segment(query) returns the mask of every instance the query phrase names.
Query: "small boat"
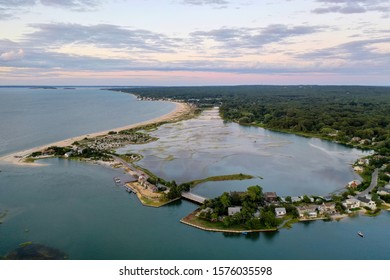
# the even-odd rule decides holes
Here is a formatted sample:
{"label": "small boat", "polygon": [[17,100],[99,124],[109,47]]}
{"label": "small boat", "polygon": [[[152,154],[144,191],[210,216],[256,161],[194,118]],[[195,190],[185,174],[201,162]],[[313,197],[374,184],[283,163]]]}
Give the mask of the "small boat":
{"label": "small boat", "polygon": [[363,233],[361,231],[357,231],[359,232],[357,233],[360,237],[364,237]]}
{"label": "small boat", "polygon": [[244,235],[247,235],[249,233],[245,231],[241,233]]}

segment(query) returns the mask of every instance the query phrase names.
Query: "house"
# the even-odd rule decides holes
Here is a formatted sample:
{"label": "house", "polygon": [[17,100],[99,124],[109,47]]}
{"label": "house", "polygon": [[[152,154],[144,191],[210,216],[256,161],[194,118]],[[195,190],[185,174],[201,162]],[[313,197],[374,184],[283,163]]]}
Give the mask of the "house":
{"label": "house", "polygon": [[315,205],[307,205],[298,207],[297,208],[299,214],[299,217],[302,218],[308,217],[309,218],[317,218],[318,215],[317,210],[317,206]]}
{"label": "house", "polygon": [[360,202],[360,205],[364,207],[368,207],[373,210],[376,208],[376,203],[369,198],[365,196],[360,196],[357,198]]}
{"label": "house", "polygon": [[348,188],[354,189],[358,187],[361,183],[361,182],[357,180],[352,180],[354,181],[350,181],[347,185]]}
{"label": "house", "polygon": [[276,192],[265,192],[264,195],[265,202],[266,201],[270,203],[277,202],[278,200],[278,198]]}
{"label": "house", "polygon": [[158,191],[158,190],[157,186],[153,185],[154,184],[149,184],[148,188],[154,193]]}
{"label": "house", "polygon": [[325,202],[331,202],[333,200],[332,197],[333,196],[325,196],[323,197],[322,197]]}
{"label": "house", "polygon": [[361,141],[361,138],[359,137],[353,137],[351,140],[351,142],[357,142]]}
{"label": "house", "polygon": [[147,181],[145,176],[141,175],[138,177],[138,182],[142,185]]}
{"label": "house", "polygon": [[323,204],[319,206],[318,209],[321,214],[325,213],[333,215],[333,214],[337,214],[335,213],[337,212],[335,207],[335,203],[331,203],[327,202],[329,203],[321,203]]}
{"label": "house", "polygon": [[353,197],[347,199],[342,203],[344,207],[346,207],[348,209],[352,209],[359,208],[361,204],[360,200],[357,199]]}
{"label": "house", "polygon": [[275,208],[275,213],[277,217],[285,216],[286,214],[286,209],[283,207],[279,208]]}
{"label": "house", "polygon": [[301,200],[301,198],[299,197],[291,197],[291,201],[294,203],[295,202],[300,202]]}
{"label": "house", "polygon": [[370,162],[370,160],[368,159],[359,159],[358,164],[361,165],[368,165]]}
{"label": "house", "polygon": [[234,207],[228,207],[228,215],[231,216],[237,213],[241,212],[242,207],[241,206],[238,206]]}
{"label": "house", "polygon": [[74,152],[70,151],[64,154],[65,159],[66,158],[69,158],[73,153]]}
{"label": "house", "polygon": [[354,168],[353,168],[355,172],[359,172],[359,173],[364,171],[363,167],[359,166],[354,166]]}
{"label": "house", "polygon": [[380,195],[390,195],[390,188],[383,187],[379,187],[377,193]]}

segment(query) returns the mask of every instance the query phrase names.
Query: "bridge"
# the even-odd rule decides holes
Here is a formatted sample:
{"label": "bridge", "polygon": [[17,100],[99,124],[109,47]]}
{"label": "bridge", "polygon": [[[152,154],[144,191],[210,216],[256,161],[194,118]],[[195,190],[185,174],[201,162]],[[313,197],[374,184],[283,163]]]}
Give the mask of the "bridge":
{"label": "bridge", "polygon": [[182,192],[182,197],[192,202],[199,204],[204,204],[204,202],[207,198],[188,192]]}

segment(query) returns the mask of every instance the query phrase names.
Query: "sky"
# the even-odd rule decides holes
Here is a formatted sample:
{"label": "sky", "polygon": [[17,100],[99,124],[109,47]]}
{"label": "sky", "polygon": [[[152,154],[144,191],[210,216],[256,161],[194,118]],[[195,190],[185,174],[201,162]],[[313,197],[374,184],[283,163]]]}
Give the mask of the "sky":
{"label": "sky", "polygon": [[254,84],[291,85],[296,84],[367,85],[390,86],[390,0],[236,0],[68,0],[0,0],[0,85],[124,85],[128,86],[233,85]]}

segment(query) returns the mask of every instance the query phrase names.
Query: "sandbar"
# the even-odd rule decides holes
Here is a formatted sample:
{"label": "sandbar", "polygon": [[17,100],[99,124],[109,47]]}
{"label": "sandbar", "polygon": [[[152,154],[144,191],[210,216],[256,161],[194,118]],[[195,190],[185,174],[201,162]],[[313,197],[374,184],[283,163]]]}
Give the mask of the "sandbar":
{"label": "sandbar", "polygon": [[175,109],[171,112],[162,116],[149,120],[108,130],[92,133],[82,135],[73,137],[63,140],[56,142],[51,143],[36,147],[31,148],[21,151],[16,152],[0,157],[0,161],[7,164],[22,165],[27,165],[38,166],[44,164],[26,162],[24,161],[31,153],[47,149],[49,147],[54,146],[63,147],[70,146],[76,141],[80,141],[86,137],[91,138],[107,134],[111,131],[120,132],[118,131],[124,130],[131,129],[148,125],[156,123],[165,122],[171,122],[177,120],[191,111],[191,105],[185,103],[169,101],[176,105]]}

